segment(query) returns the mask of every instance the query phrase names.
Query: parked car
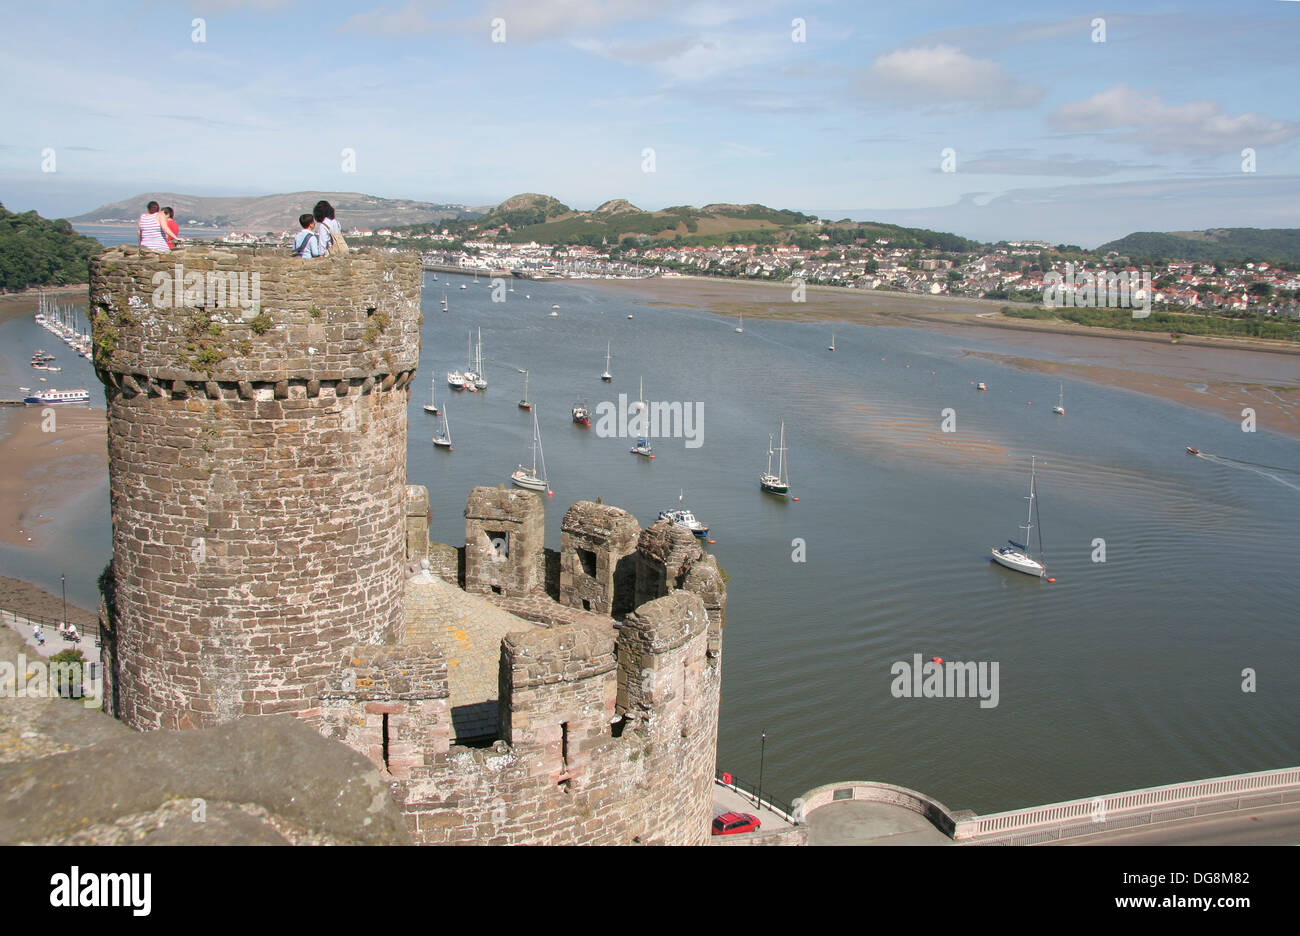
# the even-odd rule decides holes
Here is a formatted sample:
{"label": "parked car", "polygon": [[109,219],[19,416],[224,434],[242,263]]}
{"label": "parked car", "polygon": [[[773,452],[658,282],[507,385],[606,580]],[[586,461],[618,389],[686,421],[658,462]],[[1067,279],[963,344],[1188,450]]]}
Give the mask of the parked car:
{"label": "parked car", "polygon": [[761,826],[760,819],[751,814],[735,812],[728,812],[713,818],[712,826],[712,835],[724,835],[744,833],[755,831]]}

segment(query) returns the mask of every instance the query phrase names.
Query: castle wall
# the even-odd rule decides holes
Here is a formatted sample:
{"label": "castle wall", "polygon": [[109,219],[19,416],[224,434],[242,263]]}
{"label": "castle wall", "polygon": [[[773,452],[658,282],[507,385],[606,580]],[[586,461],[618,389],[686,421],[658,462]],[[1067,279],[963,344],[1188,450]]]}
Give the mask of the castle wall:
{"label": "castle wall", "polygon": [[[503,738],[491,749],[450,748],[446,756],[430,755],[400,788],[413,840],[427,844],[705,844],[709,839],[720,681],[719,661],[709,657],[707,615],[699,597],[679,591],[637,611],[614,637],[598,628],[577,624],[508,637],[502,655]],[[634,669],[637,682],[632,719],[614,725],[625,665]]]}
{"label": "castle wall", "polygon": [[471,492],[466,509],[465,590],[472,593],[523,596],[541,591],[544,581],[545,500],[537,492],[503,487],[498,488],[478,487]]}
{"label": "castle wall", "polygon": [[641,530],[635,518],[629,512],[613,506],[581,501],[567,510],[562,525],[562,547],[560,557],[559,602],[564,605],[620,618],[633,609],[635,597],[636,562],[635,555]]}
{"label": "castle wall", "polygon": [[[183,249],[164,256],[124,247],[107,250],[91,261],[94,363],[107,397],[115,588],[111,656],[120,717],[137,728],[201,726],[251,715],[310,709],[345,647],[400,639],[402,628],[407,388],[419,358],[419,257],[361,249],[345,258],[306,262],[259,249]],[[206,281],[232,273],[256,277],[259,305],[246,307],[205,289]]]}

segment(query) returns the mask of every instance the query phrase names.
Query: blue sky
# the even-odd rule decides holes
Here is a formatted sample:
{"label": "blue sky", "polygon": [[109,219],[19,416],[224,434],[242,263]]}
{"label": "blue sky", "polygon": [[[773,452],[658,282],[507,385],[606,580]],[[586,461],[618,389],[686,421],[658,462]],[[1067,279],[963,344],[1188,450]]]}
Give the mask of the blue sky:
{"label": "blue sky", "polygon": [[[489,205],[524,190],[546,193],[582,209],[619,196],[645,208],[716,202],[756,202],[823,215],[921,224],[984,239],[1040,238],[1090,246],[1131,231],[1235,226],[1300,227],[1299,2],[1136,3],[1121,11],[1074,3],[857,3],[749,0],[465,0],[461,2],[234,0],[74,3],[53,0],[8,11],[0,42],[0,200],[11,209],[70,216],[145,191],[176,191],[205,195],[345,190],[442,202]],[[1254,150],[1255,172],[1242,172],[1245,148]],[[45,150],[54,150],[54,172],[41,172]],[[355,172],[345,171],[344,149],[355,152]]]}

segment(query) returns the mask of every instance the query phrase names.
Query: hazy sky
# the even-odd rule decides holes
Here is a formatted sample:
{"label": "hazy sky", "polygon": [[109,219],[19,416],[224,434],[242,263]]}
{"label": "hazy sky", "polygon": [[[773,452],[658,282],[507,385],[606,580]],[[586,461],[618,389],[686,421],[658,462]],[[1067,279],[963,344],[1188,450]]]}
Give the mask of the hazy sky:
{"label": "hazy sky", "polygon": [[[338,189],[443,202],[490,204],[522,191],[546,192],[579,209],[619,196],[643,207],[753,201],[818,214],[921,224],[983,239],[1040,238],[1090,246],[1131,231],[1235,226],[1300,227],[1300,1],[1130,3],[1123,12],[1079,3],[771,2],[764,0],[463,0],[459,2],[236,0],[75,3],[8,5],[0,41],[0,200],[11,209],[70,216],[142,192],[170,190],[210,196]],[[1254,150],[1254,172],[1242,172],[1246,148]]]}

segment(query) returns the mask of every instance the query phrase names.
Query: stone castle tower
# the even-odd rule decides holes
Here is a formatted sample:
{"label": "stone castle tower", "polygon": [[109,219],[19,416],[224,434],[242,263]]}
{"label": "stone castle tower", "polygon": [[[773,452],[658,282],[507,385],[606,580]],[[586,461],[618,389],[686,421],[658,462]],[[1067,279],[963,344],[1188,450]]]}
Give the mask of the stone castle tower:
{"label": "stone castle tower", "polygon": [[[117,247],[92,260],[90,296],[94,327],[94,366],[106,388],[117,630],[113,676],[122,719],[137,728],[206,726],[244,716],[309,709],[345,647],[399,636],[402,628],[407,386],[418,363],[421,272],[418,256],[367,251],[344,263],[307,264],[280,251],[187,249],[164,255]],[[241,305],[240,274],[247,274]]]}
{"label": "stone castle tower", "polygon": [[416,842],[702,844],[709,839],[726,594],[720,570],[689,533],[661,521],[645,531],[619,508],[582,501],[565,514],[560,555],[544,549],[545,500],[532,492],[479,487],[468,498],[464,551],[429,543],[430,505],[449,493],[406,484],[407,405],[419,355],[421,269],[418,255],[362,249],[341,258],[302,261],[265,249],[186,248],[165,256],[125,246],[106,250],[90,263],[95,366],[107,392],[113,541],[112,579],[106,589],[104,658],[109,703],[122,720],[139,729],[200,727],[250,715],[291,713],[369,757],[389,780]]}

